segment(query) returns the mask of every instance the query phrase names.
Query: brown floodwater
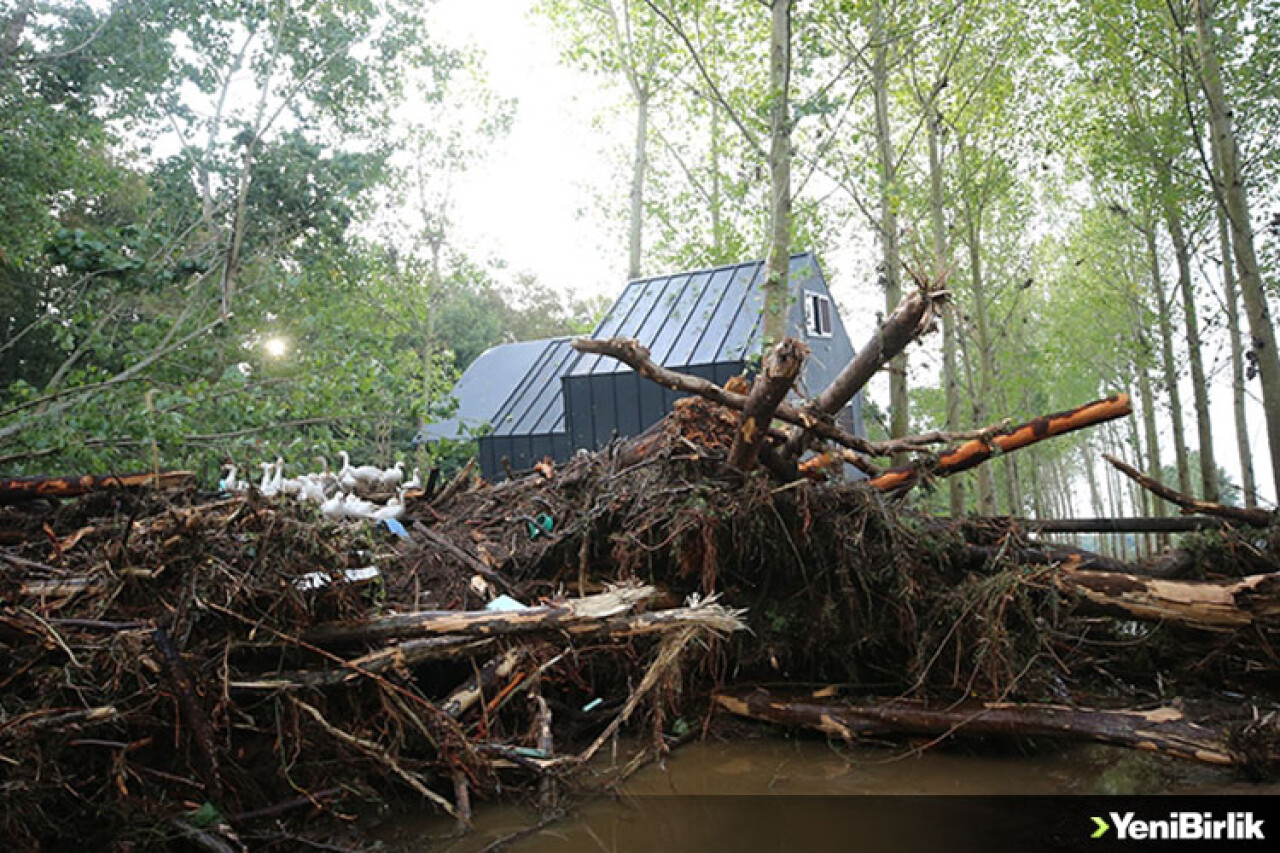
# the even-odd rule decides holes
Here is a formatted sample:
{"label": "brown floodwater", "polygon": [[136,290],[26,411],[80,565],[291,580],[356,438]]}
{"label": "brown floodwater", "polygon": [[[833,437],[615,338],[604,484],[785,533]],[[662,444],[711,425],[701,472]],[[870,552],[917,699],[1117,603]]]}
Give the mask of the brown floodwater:
{"label": "brown floodwater", "polygon": [[[501,849],[513,851],[584,851],[805,850],[845,849],[905,851],[1028,849],[956,836],[954,827],[989,820],[994,838],[1016,830],[1032,840],[1043,823],[1044,804],[1059,803],[1047,797],[1087,795],[1278,795],[1280,784],[1258,785],[1240,781],[1231,772],[1106,746],[1068,745],[1022,753],[998,753],[934,749],[917,754],[881,747],[844,745],[807,738],[763,738],[728,742],[696,742],[674,752],[663,767],[651,764],[626,783],[620,796],[575,801],[564,816],[541,827],[536,809],[512,805],[477,803],[473,831],[457,838],[452,822],[435,814],[401,815],[372,830],[371,835],[397,853],[428,851],[478,853],[507,838]],[[1024,800],[989,803],[953,795],[1041,795]],[[1019,802],[1040,803],[1041,809],[1017,807]]]}

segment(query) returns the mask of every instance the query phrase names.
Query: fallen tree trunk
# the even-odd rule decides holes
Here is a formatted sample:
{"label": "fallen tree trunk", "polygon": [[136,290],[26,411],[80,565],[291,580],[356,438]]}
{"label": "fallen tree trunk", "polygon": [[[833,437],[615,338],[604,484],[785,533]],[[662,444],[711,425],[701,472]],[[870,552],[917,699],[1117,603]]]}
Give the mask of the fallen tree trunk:
{"label": "fallen tree trunk", "polygon": [[[932,323],[934,304],[946,297],[942,293],[919,290],[907,296],[845,367],[831,384],[801,410],[815,420],[827,419],[839,412],[870,380],[881,367],[902,352],[911,341],[921,336]],[[803,427],[798,426],[792,429],[783,451],[784,457],[795,458],[804,453],[807,433]]]}
{"label": "fallen tree trunk", "polygon": [[[495,637],[477,638],[467,635],[454,636],[438,636],[406,641],[374,651],[331,668],[312,670],[277,671],[230,682],[231,689],[250,691],[274,691],[358,683],[359,678],[392,669],[405,668],[427,661],[473,657],[492,648],[497,641]],[[640,636],[689,628],[699,628],[723,635],[745,629],[743,611],[724,607],[710,598],[682,607],[637,614],[617,615],[571,622],[526,623],[523,630],[528,632],[549,631],[566,635],[575,640],[625,640]],[[259,653],[286,649],[278,645],[259,645],[252,647]]]}
{"label": "fallen tree trunk", "polygon": [[728,464],[742,471],[747,471],[754,467],[777,407],[784,399],[799,375],[809,348],[794,339],[786,338],[769,352],[745,402],[738,428],[728,456]]}
{"label": "fallen tree trunk", "polygon": [[1112,711],[1054,705],[967,701],[936,708],[910,700],[892,700],[869,705],[812,696],[791,697],[754,687],[719,691],[714,696],[717,705],[739,716],[780,724],[810,728],[834,736],[850,739],[869,734],[897,732],[947,737],[956,734],[992,734],[1025,737],[1047,736],[1102,742],[1214,765],[1232,765],[1237,762],[1216,732],[1187,720],[1181,711],[1167,707],[1144,711]]}
{"label": "fallen tree trunk", "polygon": [[[1222,529],[1227,523],[1227,519],[1208,517],[1135,517],[1131,518],[1096,518],[1050,519],[1013,518],[1009,521],[1029,531],[1049,533],[1175,533]],[[976,518],[972,521],[982,521]]]}
{"label": "fallen tree trunk", "polygon": [[315,626],[304,637],[304,641],[317,645],[327,645],[382,641],[401,638],[452,635],[486,637],[570,627],[576,623],[591,623],[632,610],[635,605],[656,595],[658,590],[651,586],[617,587],[605,593],[567,601],[559,605],[545,605],[510,611],[427,611],[386,616],[357,623],[338,623]]}
{"label": "fallen tree trunk", "polygon": [[501,655],[491,660],[482,667],[470,678],[451,693],[440,705],[442,711],[455,719],[459,718],[491,691],[495,685],[510,678],[525,659],[527,652],[523,647],[513,646]]}
{"label": "fallen tree trunk", "polygon": [[80,496],[91,492],[111,489],[151,487],[161,489],[177,489],[195,482],[195,472],[185,471],[164,471],[157,474],[149,472],[119,475],[97,475],[0,478],[0,504],[50,497],[63,498]]}
{"label": "fallen tree trunk", "polygon": [[1054,583],[1064,592],[1075,595],[1108,612],[1144,620],[1158,620],[1206,630],[1230,630],[1255,625],[1266,628],[1280,627],[1280,573],[1252,575],[1235,581],[1195,581],[1163,579],[1109,571],[1095,571],[1077,568],[1077,564],[1067,563],[1054,576]]}
{"label": "fallen tree trunk", "polygon": [[1104,454],[1104,458],[1114,467],[1147,490],[1180,508],[1184,514],[1195,513],[1217,517],[1254,527],[1267,527],[1276,519],[1275,512],[1259,509],[1240,508],[1202,501],[1177,491],[1145,475],[1113,456]]}
{"label": "fallen tree trunk", "polygon": [[902,466],[892,469],[869,481],[871,486],[885,492],[904,490],[916,484],[922,475],[947,476],[973,468],[996,455],[1012,452],[1043,440],[1129,415],[1132,411],[1128,394],[1120,394],[1090,403],[1072,410],[1041,417],[1013,428],[1007,433],[986,439],[975,439],[940,455],[932,465],[924,469],[917,465]]}

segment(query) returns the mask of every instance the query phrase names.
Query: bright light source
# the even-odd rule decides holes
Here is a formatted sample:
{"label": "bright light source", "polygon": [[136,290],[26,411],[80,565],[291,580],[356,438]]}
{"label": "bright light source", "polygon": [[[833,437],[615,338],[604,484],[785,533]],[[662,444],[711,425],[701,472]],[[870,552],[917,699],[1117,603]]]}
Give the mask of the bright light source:
{"label": "bright light source", "polygon": [[274,336],[264,340],[263,345],[263,349],[269,357],[276,358],[281,358],[288,352],[288,341],[282,337]]}

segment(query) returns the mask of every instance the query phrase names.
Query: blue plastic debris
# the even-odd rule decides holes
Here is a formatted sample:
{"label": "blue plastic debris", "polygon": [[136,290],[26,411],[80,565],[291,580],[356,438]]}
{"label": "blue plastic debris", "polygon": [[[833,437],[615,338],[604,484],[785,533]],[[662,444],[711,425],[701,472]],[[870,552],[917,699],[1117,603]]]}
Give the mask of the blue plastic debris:
{"label": "blue plastic debris", "polygon": [[602,698],[597,697],[583,706],[582,711],[583,713],[589,712],[600,706],[604,702]]}
{"label": "blue plastic debris", "polygon": [[385,519],[381,521],[390,531],[404,540],[409,540],[410,536],[401,522],[396,519]]}
{"label": "blue plastic debris", "polygon": [[528,609],[526,605],[504,594],[495,598],[485,606],[485,610],[493,612],[510,612]]}

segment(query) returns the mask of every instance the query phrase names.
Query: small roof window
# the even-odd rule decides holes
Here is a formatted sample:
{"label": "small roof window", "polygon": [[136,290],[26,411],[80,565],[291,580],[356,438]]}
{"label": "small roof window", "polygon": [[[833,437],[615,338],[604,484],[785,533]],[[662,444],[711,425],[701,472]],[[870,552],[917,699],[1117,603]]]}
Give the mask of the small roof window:
{"label": "small roof window", "polygon": [[811,337],[832,337],[831,301],[828,296],[807,290],[804,293],[806,334]]}

